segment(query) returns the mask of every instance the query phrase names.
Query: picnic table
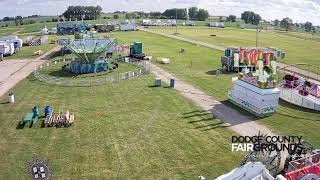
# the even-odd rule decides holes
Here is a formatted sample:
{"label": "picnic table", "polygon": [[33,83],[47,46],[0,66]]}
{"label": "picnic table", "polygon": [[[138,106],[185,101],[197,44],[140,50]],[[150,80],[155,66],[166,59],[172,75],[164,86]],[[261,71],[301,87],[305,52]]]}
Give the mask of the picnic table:
{"label": "picnic table", "polygon": [[26,113],[24,117],[22,119],[20,123],[21,124],[25,123],[30,122],[32,121],[33,117],[34,114],[31,112],[27,112],[29,113]]}

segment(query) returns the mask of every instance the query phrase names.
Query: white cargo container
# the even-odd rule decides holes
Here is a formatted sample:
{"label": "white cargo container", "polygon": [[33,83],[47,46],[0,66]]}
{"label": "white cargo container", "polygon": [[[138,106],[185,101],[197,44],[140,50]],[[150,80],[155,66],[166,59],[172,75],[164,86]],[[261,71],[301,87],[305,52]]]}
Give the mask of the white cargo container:
{"label": "white cargo container", "polygon": [[123,31],[132,31],[136,30],[136,24],[130,23],[126,23],[128,24],[120,24],[120,30]]}

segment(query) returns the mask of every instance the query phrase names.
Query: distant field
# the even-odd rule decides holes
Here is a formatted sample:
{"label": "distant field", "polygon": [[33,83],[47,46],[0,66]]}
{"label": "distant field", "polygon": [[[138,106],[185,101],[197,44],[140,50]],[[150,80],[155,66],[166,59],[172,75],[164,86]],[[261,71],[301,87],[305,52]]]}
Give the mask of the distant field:
{"label": "distant field", "polygon": [[[162,68],[208,93],[208,94],[229,105],[232,106],[227,100],[227,92],[232,88],[231,77],[235,76],[235,74],[227,74],[216,76],[215,70],[221,66],[219,60],[223,52],[189,44],[149,33],[141,32],[119,32],[114,35],[120,39],[118,41],[130,43],[133,41],[138,40],[144,43],[144,51],[148,54],[152,55],[154,60],[158,57],[166,57],[170,58],[171,62],[169,65],[158,65]],[[320,141],[318,131],[320,128],[320,113],[304,109],[298,108],[287,103],[281,102],[277,113],[272,116],[264,118],[257,118],[253,117],[253,119],[270,127],[280,134],[291,135],[301,135],[318,147],[320,147]],[[186,52],[184,55],[179,52],[180,48],[185,48]]]}
{"label": "distant field", "polygon": [[[258,47],[273,47],[277,48],[286,52],[286,59],[280,61],[288,64],[303,63],[308,63],[316,65],[320,65],[320,42],[318,34],[312,40],[304,33],[297,33],[289,32],[291,33],[267,32],[260,32],[259,35]],[[226,47],[230,46],[241,47],[255,47],[256,43],[256,32],[251,30],[245,30],[226,28],[212,28],[200,27],[192,28],[186,27],[182,27],[178,29],[179,36],[209,43]],[[175,28],[165,27],[157,27],[151,29],[157,31],[171,34],[175,32]]]}

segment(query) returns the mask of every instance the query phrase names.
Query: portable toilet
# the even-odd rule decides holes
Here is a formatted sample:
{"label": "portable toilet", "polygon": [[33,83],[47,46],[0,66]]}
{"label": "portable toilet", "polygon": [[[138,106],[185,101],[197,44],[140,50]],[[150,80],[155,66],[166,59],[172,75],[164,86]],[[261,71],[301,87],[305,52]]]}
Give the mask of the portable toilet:
{"label": "portable toilet", "polygon": [[135,55],[136,54],[142,54],[142,43],[140,42],[134,42],[133,47]]}

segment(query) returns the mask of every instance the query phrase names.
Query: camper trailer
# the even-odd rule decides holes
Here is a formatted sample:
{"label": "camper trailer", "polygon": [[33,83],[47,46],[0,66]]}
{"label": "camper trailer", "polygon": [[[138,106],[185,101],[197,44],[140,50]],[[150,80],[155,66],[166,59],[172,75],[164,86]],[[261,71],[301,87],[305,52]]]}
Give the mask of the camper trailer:
{"label": "camper trailer", "polygon": [[186,21],[185,25],[188,26],[196,26],[196,25],[195,21],[191,21],[190,20]]}
{"label": "camper trailer", "polygon": [[224,28],[225,26],[223,22],[208,22],[208,26],[211,27],[217,27]]}
{"label": "camper trailer", "polygon": [[15,49],[17,50],[21,48],[23,44],[23,41],[16,36],[5,36],[7,37],[2,37],[0,38],[0,42],[4,42],[11,43],[13,44]]}
{"label": "camper trailer", "polygon": [[0,42],[0,54],[4,55],[2,56],[9,55],[10,55],[10,56],[14,54],[15,51],[13,43],[4,42]]}

